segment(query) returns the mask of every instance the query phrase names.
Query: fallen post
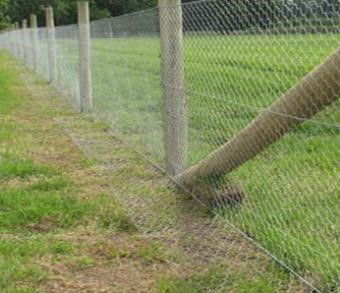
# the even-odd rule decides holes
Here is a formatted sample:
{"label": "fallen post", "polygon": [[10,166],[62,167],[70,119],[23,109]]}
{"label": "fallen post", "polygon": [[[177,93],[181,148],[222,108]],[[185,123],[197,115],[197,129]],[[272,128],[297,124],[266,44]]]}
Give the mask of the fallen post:
{"label": "fallen post", "polygon": [[[340,98],[340,47],[335,52],[293,87],[275,101],[270,107],[265,110],[246,127],[230,140],[197,164],[174,177],[174,180],[181,186],[190,191],[200,192],[203,199],[208,201],[215,200],[216,192],[211,192],[213,187],[209,186],[213,181],[217,188],[223,177],[260,153],[287,133],[330,105]],[[242,193],[241,190],[226,187],[224,197],[228,201],[229,194],[228,189],[233,190],[232,194]]]}

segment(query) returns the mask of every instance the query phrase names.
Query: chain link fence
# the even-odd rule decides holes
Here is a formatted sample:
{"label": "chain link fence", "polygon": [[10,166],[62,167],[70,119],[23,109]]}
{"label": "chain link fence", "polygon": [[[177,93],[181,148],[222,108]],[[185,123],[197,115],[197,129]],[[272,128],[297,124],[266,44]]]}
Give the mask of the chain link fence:
{"label": "chain link fence", "polygon": [[[108,124],[113,134],[162,169],[203,204],[207,204],[206,197],[213,197],[213,214],[248,238],[308,284],[311,289],[327,292],[338,291],[340,275],[339,235],[340,219],[340,102],[340,54],[338,50],[340,42],[340,2],[336,0],[304,1],[294,0],[263,1],[205,0],[179,5],[170,1],[160,1],[159,8],[91,22],[91,58],[93,114]],[[52,82],[69,100],[76,110],[80,110],[82,101],[79,86],[79,45],[78,25],[55,27],[56,77]],[[23,29],[1,33],[0,45],[48,80],[50,73],[48,34],[47,28]],[[32,40],[32,35],[37,32],[36,46]]]}

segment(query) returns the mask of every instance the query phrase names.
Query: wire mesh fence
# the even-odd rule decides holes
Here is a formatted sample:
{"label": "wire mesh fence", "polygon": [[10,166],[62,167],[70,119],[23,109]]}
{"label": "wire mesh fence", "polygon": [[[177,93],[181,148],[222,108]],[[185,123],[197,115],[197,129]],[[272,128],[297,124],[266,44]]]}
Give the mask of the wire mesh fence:
{"label": "wire mesh fence", "polygon": [[[201,201],[208,194],[214,198],[213,214],[241,232],[302,278],[312,287],[325,291],[335,291],[339,288],[340,266],[339,244],[340,206],[339,178],[340,174],[340,126],[339,101],[340,73],[338,48],[340,39],[340,2],[336,0],[306,1],[244,1],[207,0],[170,6],[168,1],[160,1],[159,8],[91,22],[91,62],[93,97],[93,114],[106,122],[115,135],[172,176]],[[57,78],[53,83],[70,101],[77,110],[81,109],[81,97],[79,89],[79,54],[78,25],[55,27],[55,42]],[[38,28],[37,49],[32,44],[32,32],[29,28],[1,33],[0,45],[44,77],[49,77],[50,69],[47,28]],[[188,168],[196,171],[193,184],[187,186],[180,175]],[[233,151],[233,158],[227,162],[223,154]],[[223,145],[227,146],[218,153],[210,154]],[[38,57],[34,65],[32,61],[35,49]],[[282,103],[282,107],[270,107],[275,102]],[[200,164],[208,156],[210,163]],[[257,124],[251,123],[258,117]]]}

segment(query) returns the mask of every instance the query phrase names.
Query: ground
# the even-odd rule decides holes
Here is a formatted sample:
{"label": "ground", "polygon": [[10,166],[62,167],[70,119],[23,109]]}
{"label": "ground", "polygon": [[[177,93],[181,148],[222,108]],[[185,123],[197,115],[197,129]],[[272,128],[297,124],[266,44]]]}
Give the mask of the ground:
{"label": "ground", "polygon": [[112,136],[106,125],[88,116],[74,113],[56,90],[1,52],[0,57],[0,241],[0,292],[288,292],[309,292],[308,288],[284,270],[237,232],[211,216],[207,210],[169,184],[167,177],[156,169],[140,156]]}

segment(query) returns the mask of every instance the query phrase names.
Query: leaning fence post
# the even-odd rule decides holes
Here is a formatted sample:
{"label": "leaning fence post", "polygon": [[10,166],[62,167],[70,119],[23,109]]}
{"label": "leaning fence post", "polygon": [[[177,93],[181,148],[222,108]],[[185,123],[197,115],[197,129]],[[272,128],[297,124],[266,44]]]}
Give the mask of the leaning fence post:
{"label": "leaning fence post", "polygon": [[181,0],[159,0],[160,33],[161,49],[161,69],[163,96],[164,126],[164,138],[166,167],[170,174],[175,175],[181,172],[185,169],[187,152],[187,129],[186,106],[186,101],[184,85],[183,50],[183,32]]}
{"label": "leaning fence post", "polygon": [[48,7],[45,9],[46,21],[47,32],[48,46],[49,66],[49,70],[50,76],[49,78],[51,84],[52,83],[56,82],[57,78],[57,72],[56,51],[55,32],[54,19],[53,7]]}
{"label": "leaning fence post", "polygon": [[37,71],[38,67],[38,61],[37,63],[38,57],[38,44],[37,25],[37,17],[35,14],[31,14],[30,17],[31,36],[32,48],[32,64],[35,71]]}
{"label": "leaning fence post", "polygon": [[24,63],[26,64],[27,62],[26,39],[27,21],[25,18],[24,20],[22,20],[21,38],[22,38],[21,42],[22,46],[21,45],[22,51],[22,56],[21,56]]}
{"label": "leaning fence post", "polygon": [[93,107],[92,94],[92,86],[91,69],[90,34],[90,23],[89,3],[86,1],[78,1],[78,18],[79,40],[79,84],[80,88],[81,108],[81,112],[91,112]]}
{"label": "leaning fence post", "polygon": [[[180,185],[191,191],[205,189],[198,186],[203,182],[207,183],[207,179],[218,179],[231,172],[266,149],[269,146],[277,141],[287,133],[330,105],[336,102],[340,97],[340,47],[332,54],[320,65],[304,77],[294,86],[281,96],[269,107],[260,113],[253,121],[230,140],[209,155],[204,159],[175,177],[175,181]],[[214,193],[206,192],[203,196],[210,200],[217,198],[210,198],[215,195]],[[229,191],[225,187],[224,190]]]}

